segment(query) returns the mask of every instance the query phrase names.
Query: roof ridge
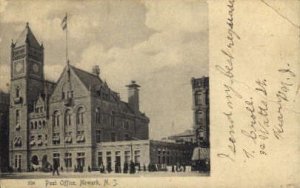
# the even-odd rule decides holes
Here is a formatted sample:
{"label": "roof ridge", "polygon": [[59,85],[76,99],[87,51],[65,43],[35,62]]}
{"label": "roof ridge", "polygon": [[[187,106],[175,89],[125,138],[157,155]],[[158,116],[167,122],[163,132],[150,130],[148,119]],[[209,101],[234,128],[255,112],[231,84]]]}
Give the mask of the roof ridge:
{"label": "roof ridge", "polygon": [[71,67],[83,72],[91,75],[100,79],[98,76],[85,70],[79,68],[74,66],[75,65],[70,65]]}

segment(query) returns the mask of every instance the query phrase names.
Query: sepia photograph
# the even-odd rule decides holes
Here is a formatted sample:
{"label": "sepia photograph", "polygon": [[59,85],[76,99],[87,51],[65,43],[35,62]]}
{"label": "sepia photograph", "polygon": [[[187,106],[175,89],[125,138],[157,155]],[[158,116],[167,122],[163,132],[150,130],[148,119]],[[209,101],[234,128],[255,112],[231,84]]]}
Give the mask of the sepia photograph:
{"label": "sepia photograph", "polygon": [[209,177],[211,169],[210,146],[209,48],[208,6],[206,1],[156,1],[148,0],[138,1],[134,0],[68,1],[0,0],[0,158],[0,179],[92,178],[105,177],[141,177],[197,176]]}

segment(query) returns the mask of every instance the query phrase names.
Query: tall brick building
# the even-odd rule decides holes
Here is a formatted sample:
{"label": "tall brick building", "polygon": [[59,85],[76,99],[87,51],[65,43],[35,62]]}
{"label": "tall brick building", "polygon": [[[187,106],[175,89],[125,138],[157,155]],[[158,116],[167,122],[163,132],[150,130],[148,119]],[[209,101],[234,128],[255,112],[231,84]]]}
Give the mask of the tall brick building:
{"label": "tall brick building", "polygon": [[98,164],[97,160],[101,142],[113,142],[129,140],[147,140],[149,133],[149,118],[139,110],[139,85],[133,81],[127,86],[129,96],[128,103],[122,101],[117,93],[111,90],[106,83],[100,77],[100,69],[96,65],[90,73],[77,68],[67,63],[57,82],[56,83],[49,81],[44,78],[44,45],[39,43],[33,34],[28,24],[27,25],[16,41],[11,43],[11,72],[9,126],[9,147],[10,165],[13,169],[21,171],[26,171],[36,166],[43,167],[53,163],[55,159],[66,169],[73,169],[74,165],[78,165],[86,169],[87,167],[96,168]]}
{"label": "tall brick building", "polygon": [[200,78],[192,78],[191,82],[192,86],[193,98],[193,107],[194,127],[195,133],[198,146],[209,147],[209,78],[207,77],[204,77]]}

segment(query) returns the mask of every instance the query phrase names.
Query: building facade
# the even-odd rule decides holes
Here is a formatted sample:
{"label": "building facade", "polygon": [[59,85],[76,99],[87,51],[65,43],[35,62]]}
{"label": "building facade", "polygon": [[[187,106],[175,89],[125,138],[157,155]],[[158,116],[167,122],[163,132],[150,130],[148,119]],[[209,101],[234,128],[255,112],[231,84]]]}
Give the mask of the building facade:
{"label": "building facade", "polygon": [[191,82],[192,86],[193,100],[193,108],[194,127],[194,131],[196,135],[196,141],[199,147],[200,146],[205,147],[209,147],[209,81],[208,77],[204,77],[200,78],[192,78]]}
{"label": "building facade", "polygon": [[183,132],[173,135],[169,136],[168,139],[169,140],[173,140],[177,143],[188,144],[195,144],[196,142],[196,136],[194,128],[193,130],[188,129]]}
{"label": "building facade", "polygon": [[99,167],[101,163],[106,167],[110,165],[113,170],[120,168],[123,172],[125,164],[129,164],[132,160],[136,166],[139,166],[143,169],[149,170],[151,165],[155,165],[158,170],[164,170],[168,166],[176,165],[180,164],[189,165],[191,164],[191,160],[193,149],[193,145],[174,143],[164,141],[144,140],[135,140],[131,141],[111,142],[104,142],[100,143],[95,154],[95,158]]}
{"label": "building facade", "polygon": [[21,171],[27,171],[36,167],[47,168],[56,160],[64,169],[71,170],[76,166],[80,166],[84,169],[98,167],[97,160],[97,155],[102,142],[113,142],[133,140],[147,140],[149,133],[149,118],[139,110],[139,85],[133,81],[128,86],[128,103],[121,101],[119,94],[109,88],[108,84],[100,78],[100,69],[96,65],[90,73],[77,68],[67,63],[57,82],[53,82],[49,81],[44,78],[44,46],[37,41],[28,24],[27,25],[16,41],[11,43],[11,71],[9,125],[9,147],[10,165],[14,170]]}
{"label": "building facade", "polygon": [[9,128],[9,110],[10,98],[9,94],[2,91],[0,91],[0,152],[0,172],[3,172],[8,171],[9,163],[9,158],[8,154],[9,154],[8,150]]}

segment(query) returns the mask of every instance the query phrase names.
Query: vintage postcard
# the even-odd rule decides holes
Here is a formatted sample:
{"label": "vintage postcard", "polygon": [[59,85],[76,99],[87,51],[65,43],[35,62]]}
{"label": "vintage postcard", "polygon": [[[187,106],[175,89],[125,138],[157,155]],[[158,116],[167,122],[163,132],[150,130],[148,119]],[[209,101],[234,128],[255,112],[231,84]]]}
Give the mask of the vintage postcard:
{"label": "vintage postcard", "polygon": [[28,0],[0,0],[0,188],[37,187],[87,187],[91,188],[114,187],[300,187],[300,126],[300,0],[158,0]]}

